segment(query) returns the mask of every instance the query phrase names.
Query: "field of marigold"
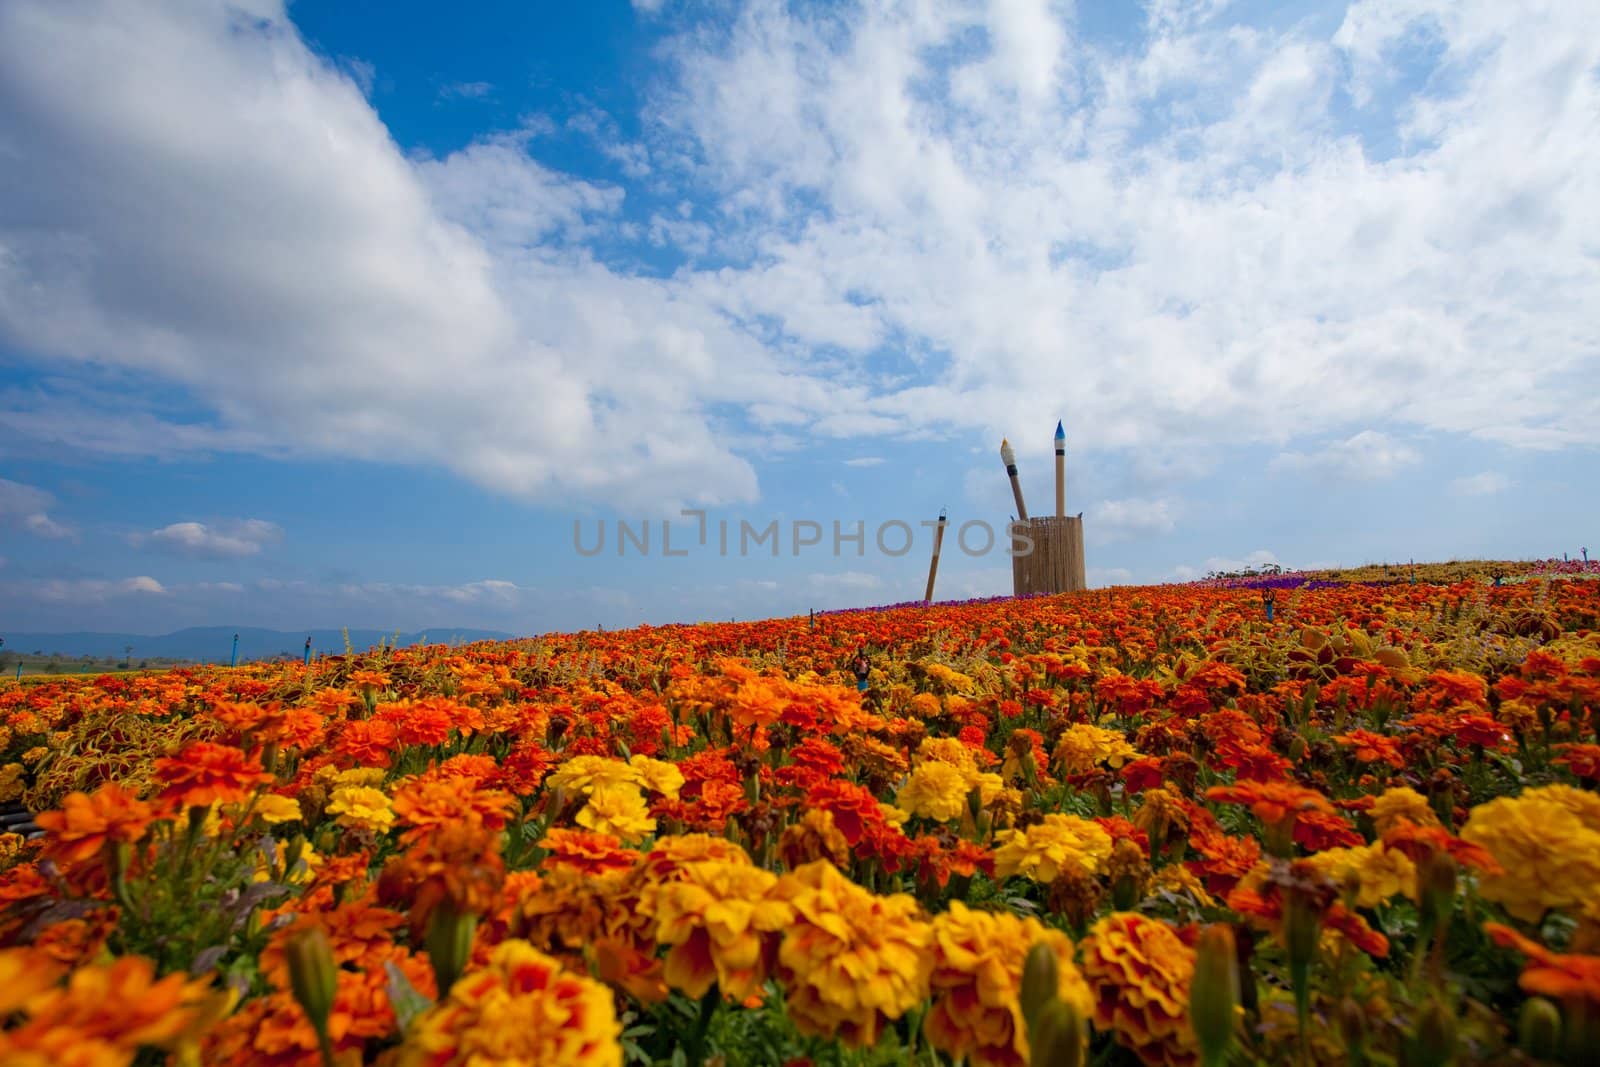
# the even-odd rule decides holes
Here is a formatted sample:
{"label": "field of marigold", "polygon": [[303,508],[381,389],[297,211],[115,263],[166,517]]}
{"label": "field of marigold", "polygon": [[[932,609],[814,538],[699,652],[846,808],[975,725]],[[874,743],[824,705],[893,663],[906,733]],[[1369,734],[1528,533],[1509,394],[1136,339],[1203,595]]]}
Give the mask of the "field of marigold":
{"label": "field of marigold", "polygon": [[[15,805],[0,851],[0,1059],[7,1065],[244,1064],[296,1065],[953,1064],[983,1065],[1600,1063],[1600,581],[1544,578],[1498,585],[1474,578],[1276,589],[1270,621],[1259,589],[1206,584],[543,638],[504,644],[380,650],[313,662],[53,681],[0,688],[0,800]],[[863,645],[872,668],[863,693],[849,668]]]}

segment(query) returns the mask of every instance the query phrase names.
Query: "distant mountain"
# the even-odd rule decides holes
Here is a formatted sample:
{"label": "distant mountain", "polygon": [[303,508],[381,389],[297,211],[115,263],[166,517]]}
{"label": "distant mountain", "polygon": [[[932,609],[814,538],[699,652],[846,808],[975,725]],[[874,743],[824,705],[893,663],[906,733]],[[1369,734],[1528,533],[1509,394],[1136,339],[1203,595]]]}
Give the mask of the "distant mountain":
{"label": "distant mountain", "polygon": [[[305,639],[310,636],[315,654],[344,654],[345,634],[339,629],[317,629],[305,631],[281,631],[258,628],[196,627],[158,636],[120,633],[44,633],[0,632],[5,641],[3,650],[30,654],[36,651],[73,657],[123,657],[126,648],[131,645],[133,660],[162,658],[214,663],[228,663],[234,634],[239,634],[239,661],[270,659],[286,653],[295,659],[303,656]],[[461,644],[486,640],[510,640],[516,635],[488,630],[443,627],[406,634],[372,629],[349,629],[350,646],[362,652],[382,642],[404,646],[420,643]]]}

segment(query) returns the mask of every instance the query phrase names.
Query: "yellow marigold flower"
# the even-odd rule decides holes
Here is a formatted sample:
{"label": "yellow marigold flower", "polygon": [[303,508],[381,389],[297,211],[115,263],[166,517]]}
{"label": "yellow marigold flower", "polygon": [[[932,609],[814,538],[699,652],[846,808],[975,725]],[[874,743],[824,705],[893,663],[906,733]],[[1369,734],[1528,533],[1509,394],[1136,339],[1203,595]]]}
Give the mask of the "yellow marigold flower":
{"label": "yellow marigold flower", "polygon": [[25,790],[26,786],[23,780],[25,769],[21,763],[11,763],[0,768],[0,803],[13,801],[20,797]]}
{"label": "yellow marigold flower", "polygon": [[1566,786],[1552,785],[1528,790],[1515,797],[1501,797],[1474,808],[1460,836],[1488,850],[1504,870],[1500,875],[1481,874],[1479,885],[1482,896],[1502,904],[1511,915],[1528,922],[1537,922],[1547,910],[1571,908],[1582,903],[1590,887],[1600,883],[1600,797]]}
{"label": "yellow marigold flower", "polygon": [[395,815],[391,808],[389,797],[378,789],[361,786],[342,786],[335,790],[326,810],[330,814],[337,816],[336,821],[341,826],[380,833],[386,832],[394,823]]}
{"label": "yellow marigold flower", "polygon": [[600,833],[612,834],[626,843],[636,842],[654,833],[657,822],[650,815],[642,793],[636,786],[606,784],[595,788],[589,793],[588,804],[576,815],[576,822],[581,826]]}
{"label": "yellow marigold flower", "polygon": [[1140,755],[1119,732],[1079,722],[1068,728],[1061,737],[1052,756],[1052,761],[1063,773],[1072,774],[1084,773],[1103,763],[1115,770]]}
{"label": "yellow marigold flower", "polygon": [[785,866],[793,870],[819,859],[826,859],[837,865],[847,864],[850,857],[849,843],[837,826],[831,814],[826,808],[814,808],[806,811],[801,818],[783,831],[779,841],[778,854]]}
{"label": "yellow marigold flower", "polygon": [[1099,874],[1112,853],[1113,841],[1108,832],[1095,822],[1070,815],[1054,813],[1044,816],[1043,821],[1021,830],[1003,830],[996,836],[995,863],[996,877],[1002,879],[1016,874],[1047,884],[1054,881],[1064,868],[1073,866],[1090,875]]}
{"label": "yellow marigold flower", "polygon": [[967,809],[968,777],[952,764],[929,760],[917,765],[896,795],[896,805],[912,814],[941,822],[957,819]]}
{"label": "yellow marigold flower", "polygon": [[[339,771],[332,775],[332,784],[334,788],[349,786],[377,788],[382,785],[387,774],[383,768],[367,767],[359,767]],[[331,770],[334,768],[325,768],[322,770]]]}
{"label": "yellow marigold flower", "polygon": [[1402,820],[1409,821],[1418,826],[1438,826],[1438,820],[1426,797],[1407,786],[1392,787],[1376,797],[1369,813],[1380,837]]}
{"label": "yellow marigold flower", "polygon": [[601,787],[629,786],[638,787],[644,785],[642,773],[621,760],[601,756],[586,755],[574,757],[566,761],[545,779],[545,787],[550,790],[560,789],[586,797]]}
{"label": "yellow marigold flower", "polygon": [[417,1017],[407,1029],[399,1060],[401,1067],[464,1067],[493,1064],[536,1064],[540,1067],[621,1067],[623,1056],[611,992],[602,983],[563,968],[557,961],[519,940],[506,940],[495,948],[486,967],[464,974],[440,1003]]}
{"label": "yellow marigold flower", "polygon": [[969,790],[976,787],[979,791],[980,803],[986,808],[1000,798],[1014,794],[1020,799],[1020,791],[1006,786],[1004,779],[998,774],[990,772],[979,772],[969,777],[967,783]]}
{"label": "yellow marigold flower", "polygon": [[925,672],[929,679],[937,683],[948,691],[952,692],[971,689],[974,684],[972,678],[941,663],[932,663],[924,665]]}
{"label": "yellow marigold flower", "polygon": [[1057,958],[1059,980],[1058,993],[1086,1019],[1092,1015],[1093,1003],[1089,988],[1073,961],[1073,944],[1064,934],[1013,914],[974,912],[955,900],[948,911],[932,920],[934,966],[929,980],[934,1000],[924,1025],[929,1044],[953,1057],[983,1067],[1021,1067],[1030,1061],[1027,1034],[1019,1000],[1024,962],[1034,943],[1045,942]]}
{"label": "yellow marigold flower", "polygon": [[[278,880],[290,885],[303,885],[311,882],[322,862],[322,857],[316,853],[309,843],[302,841],[298,859],[294,867],[289,869],[280,880],[275,877],[275,869],[260,853],[256,869],[252,877],[253,882],[264,882]],[[275,847],[275,865],[281,870],[288,854],[288,842],[278,841]]]}
{"label": "yellow marigold flower", "polygon": [[795,918],[784,932],[779,951],[779,977],[785,989],[788,1010],[801,1034],[836,1037],[849,1047],[860,1048],[876,1044],[884,1026],[926,999],[932,963],[930,926],[921,920],[918,905],[908,894],[877,896],[850,881],[827,861],[816,861],[780,878],[778,895],[794,906]]}
{"label": "yellow marigold flower", "polygon": [[1365,846],[1329,849],[1306,858],[1303,862],[1316,869],[1342,888],[1347,888],[1353,883],[1356,887],[1355,906],[1369,909],[1401,894],[1414,901],[1417,897],[1417,868],[1406,855],[1379,842]]}
{"label": "yellow marigold flower", "polygon": [[878,806],[887,824],[894,827],[903,827],[912,814],[895,805],[879,801]]}
{"label": "yellow marigold flower", "polygon": [[23,835],[11,832],[0,833],[0,870],[7,869],[15,863],[27,842]]}
{"label": "yellow marigold flower", "polygon": [[[265,794],[257,798],[253,811],[253,816],[270,825],[274,825],[301,820],[302,816],[300,805],[295,799],[277,794]],[[248,805],[239,807],[237,815],[242,816]]]}
{"label": "yellow marigold flower", "polygon": [[1094,996],[1094,1023],[1097,1029],[1114,1031],[1117,1042],[1134,1052],[1147,1067],[1189,1067],[1198,1061],[1199,1046],[1187,1017],[1196,954],[1164,922],[1134,913],[1120,912],[1099,920],[1082,943],[1084,954],[1082,971]]}
{"label": "yellow marigold flower", "polygon": [[923,739],[916,751],[915,762],[936,761],[954,766],[966,776],[976,775],[979,770],[975,754],[967,744],[954,737],[928,737]]}
{"label": "yellow marigold flower", "polygon": [[1184,864],[1169,864],[1156,871],[1152,883],[1152,891],[1190,896],[1199,907],[1208,909],[1219,906],[1215,900],[1205,888],[1203,883]]}
{"label": "yellow marigold flower", "polygon": [[910,711],[917,717],[925,720],[936,717],[941,714],[942,708],[938,697],[932,693],[920,692],[912,696],[910,703]]}
{"label": "yellow marigold flower", "polygon": [[640,897],[640,910],[656,920],[656,940],[671,947],[665,962],[666,983],[696,999],[704,996],[714,981],[723,995],[739,1001],[758,994],[766,979],[767,941],[791,922],[794,908],[775,894],[778,876],[747,863],[706,861],[681,868],[677,881],[648,885]]}
{"label": "yellow marigold flower", "polygon": [[644,788],[648,791],[662,795],[669,799],[677,799],[686,779],[675,764],[641,755],[634,755],[629,762],[629,766],[638,776]]}
{"label": "yellow marigold flower", "polygon": [[22,763],[29,766],[37,763],[49,755],[50,749],[46,746],[35,746],[22,753],[20,758]]}

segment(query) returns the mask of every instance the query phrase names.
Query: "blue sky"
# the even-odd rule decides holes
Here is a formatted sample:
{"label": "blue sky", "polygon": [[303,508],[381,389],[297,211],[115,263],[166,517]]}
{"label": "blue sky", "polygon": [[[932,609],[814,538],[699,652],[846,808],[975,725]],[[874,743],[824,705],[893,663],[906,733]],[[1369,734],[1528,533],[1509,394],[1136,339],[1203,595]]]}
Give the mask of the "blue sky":
{"label": "blue sky", "polygon": [[[920,596],[936,512],[1001,527],[1012,509],[997,444],[1011,437],[1033,512],[1052,508],[1050,438],[1058,417],[1067,424],[1069,511],[1085,513],[1091,583],[1154,582],[1248,561],[1310,566],[1404,558],[1547,557],[1599,540],[1593,472],[1600,429],[1600,47],[1577,4],[1526,10],[1474,0],[1302,4],[1157,0],[1142,6],[1021,0],[928,0],[924,4],[625,1],[479,4],[470,18],[424,3],[11,3],[0,7],[0,630],[112,629],[154,633],[189,625],[564,628],[795,613]],[[968,556],[946,542],[938,594],[959,597],[1009,592],[1009,562],[999,550]],[[777,521],[781,553],[737,551],[739,527]],[[911,551],[887,556],[872,533],[891,520],[915,527]],[[652,526],[651,552],[616,555],[617,522]],[[818,523],[823,543],[794,550],[795,521]],[[701,548],[685,508],[705,510],[713,535]],[[716,552],[717,522],[732,524],[733,552]],[[832,526],[868,535],[833,552]],[[662,555],[661,521],[687,556]]]}

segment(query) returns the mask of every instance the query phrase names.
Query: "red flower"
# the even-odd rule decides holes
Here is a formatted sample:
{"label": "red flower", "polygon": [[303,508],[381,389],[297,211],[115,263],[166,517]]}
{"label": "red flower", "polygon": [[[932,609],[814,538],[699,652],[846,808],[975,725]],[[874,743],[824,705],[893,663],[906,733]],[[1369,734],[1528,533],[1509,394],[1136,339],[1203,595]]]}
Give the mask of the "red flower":
{"label": "red flower", "polygon": [[1600,744],[1571,743],[1558,746],[1560,753],[1552,762],[1558,765],[1566,766],[1572,774],[1583,780],[1600,783]]}
{"label": "red flower", "polygon": [[1161,785],[1164,780],[1163,764],[1159,758],[1146,756],[1133,761],[1124,766],[1122,775],[1127,793],[1137,793]]}

